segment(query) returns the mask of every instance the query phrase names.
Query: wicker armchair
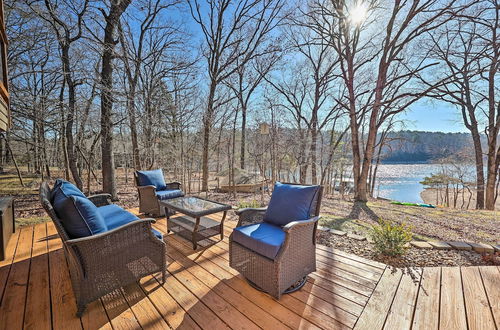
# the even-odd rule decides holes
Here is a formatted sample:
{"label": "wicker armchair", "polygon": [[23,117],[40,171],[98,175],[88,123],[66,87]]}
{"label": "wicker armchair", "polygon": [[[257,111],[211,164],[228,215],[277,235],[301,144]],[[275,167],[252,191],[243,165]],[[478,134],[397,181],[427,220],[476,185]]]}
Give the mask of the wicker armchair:
{"label": "wicker armchair", "polygon": [[[156,187],[153,185],[145,185],[141,186],[138,177],[137,172],[134,172],[134,176],[136,185],[138,191],[139,199],[139,212],[156,217],[165,216],[165,208],[160,206]],[[174,195],[172,198],[184,196],[184,194],[181,190],[181,183],[177,182],[166,183],[166,190],[178,190],[182,193]]]}
{"label": "wicker armchair", "polygon": [[[143,219],[133,221],[112,230],[86,237],[71,239],[64,228],[60,219],[55,212],[51,202],[52,191],[47,182],[43,182],[40,188],[40,200],[45,210],[51,218],[63,243],[63,248],[70,272],[70,276],[77,304],[77,316],[82,316],[87,304],[114,290],[137,281],[143,277],[154,273],[161,272],[163,282],[165,282],[166,272],[166,244],[155,236],[150,225],[156,221],[152,219]],[[87,197],[98,207],[111,204],[111,197],[108,193]]]}
{"label": "wicker armchair", "polygon": [[[277,299],[284,293],[296,291],[304,285],[308,274],[316,270],[315,238],[321,203],[323,187],[319,186],[310,208],[310,218],[306,220],[292,221],[280,228],[285,234],[285,238],[276,256],[272,258],[263,255],[234,240],[234,230],[229,239],[230,266],[240,272],[252,286],[271,295]],[[236,211],[239,220],[236,228],[252,224],[263,223],[266,208],[249,208]]]}

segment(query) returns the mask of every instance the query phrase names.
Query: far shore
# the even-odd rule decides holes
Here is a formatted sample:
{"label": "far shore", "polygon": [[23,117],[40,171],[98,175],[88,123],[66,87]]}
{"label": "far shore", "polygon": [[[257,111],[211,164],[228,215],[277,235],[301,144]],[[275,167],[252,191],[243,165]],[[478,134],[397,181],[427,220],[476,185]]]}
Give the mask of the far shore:
{"label": "far shore", "polygon": [[[476,209],[476,193],[474,189],[471,189],[472,197],[467,190],[465,190],[462,198],[462,191],[459,192],[458,197],[456,203],[456,207],[454,205],[452,191],[450,188],[449,197],[450,203],[449,207],[460,209],[466,209],[468,204],[468,209]],[[420,194],[421,197],[425,204],[429,204],[441,206],[445,206],[442,200],[444,199],[444,191],[441,192],[437,201],[437,189],[433,188],[425,188]],[[500,199],[498,199],[496,203],[495,209],[500,209]],[[471,197],[470,204],[469,203],[469,197]]]}

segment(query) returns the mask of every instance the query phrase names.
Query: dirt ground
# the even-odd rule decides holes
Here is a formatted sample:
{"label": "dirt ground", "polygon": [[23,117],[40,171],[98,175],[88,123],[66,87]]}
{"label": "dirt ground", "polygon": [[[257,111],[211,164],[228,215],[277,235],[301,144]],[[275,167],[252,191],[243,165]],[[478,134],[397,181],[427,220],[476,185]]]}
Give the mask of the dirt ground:
{"label": "dirt ground", "polygon": [[[372,200],[365,204],[355,203],[348,198],[343,200],[337,195],[326,195],[323,200],[321,212],[322,216],[321,225],[337,229],[360,234],[366,234],[379,218],[396,221],[404,221],[412,226],[415,239],[456,240],[496,244],[500,243],[500,211],[466,210],[447,208],[439,208],[433,209],[417,207],[393,205],[386,201],[378,200]],[[5,173],[0,175],[0,195],[13,195],[16,199],[16,220],[20,226],[49,220],[41,207],[38,198],[38,189],[41,179],[24,174],[25,187],[21,186],[15,172],[10,169]],[[118,204],[125,208],[133,208],[138,207],[137,193],[132,177],[130,170],[126,179],[124,170],[118,168],[117,172]],[[226,193],[211,192],[200,196],[227,203],[236,207],[249,203],[253,205],[266,205],[270,197],[269,193],[259,194],[239,194],[235,197]],[[96,183],[92,182],[91,193],[98,193],[100,188]],[[235,215],[230,212],[229,220],[235,220]]]}

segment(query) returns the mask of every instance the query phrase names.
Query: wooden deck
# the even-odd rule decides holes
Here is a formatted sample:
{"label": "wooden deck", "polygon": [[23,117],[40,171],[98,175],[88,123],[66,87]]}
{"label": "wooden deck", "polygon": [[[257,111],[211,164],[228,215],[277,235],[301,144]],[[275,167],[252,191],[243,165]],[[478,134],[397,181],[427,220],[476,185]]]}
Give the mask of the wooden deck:
{"label": "wooden deck", "polygon": [[[52,223],[20,228],[9,242],[8,252],[11,258],[0,263],[0,329],[19,329],[23,328],[44,329],[149,328],[236,329],[282,329],[286,328],[361,329],[498,329],[500,325],[500,271],[499,267],[435,268],[420,269],[415,278],[381,264],[323,246],[318,246],[317,255],[318,271],[312,274],[302,290],[285,296],[279,301],[253,289],[228,264],[228,245],[227,236],[235,222],[228,222],[224,240],[204,250],[192,251],[190,242],[169,234],[165,239],[168,244],[168,278],[166,284],[160,286],[159,277],[151,276],[144,278],[138,283],[106,296],[90,305],[81,319],[75,317],[76,307],[61,243]],[[158,221],[155,227],[165,233],[165,220]]]}

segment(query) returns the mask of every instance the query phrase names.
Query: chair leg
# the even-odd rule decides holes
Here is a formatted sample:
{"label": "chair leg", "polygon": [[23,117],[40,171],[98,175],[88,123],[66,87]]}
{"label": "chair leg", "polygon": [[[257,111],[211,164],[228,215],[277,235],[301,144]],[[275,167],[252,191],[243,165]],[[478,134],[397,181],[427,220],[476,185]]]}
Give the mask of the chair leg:
{"label": "chair leg", "polygon": [[162,272],[162,284],[165,284],[166,280],[166,272],[164,269]]}
{"label": "chair leg", "polygon": [[81,316],[82,318],[82,316],[85,311],[86,307],[87,306],[79,303],[77,305],[77,311],[76,316],[80,318]]}

